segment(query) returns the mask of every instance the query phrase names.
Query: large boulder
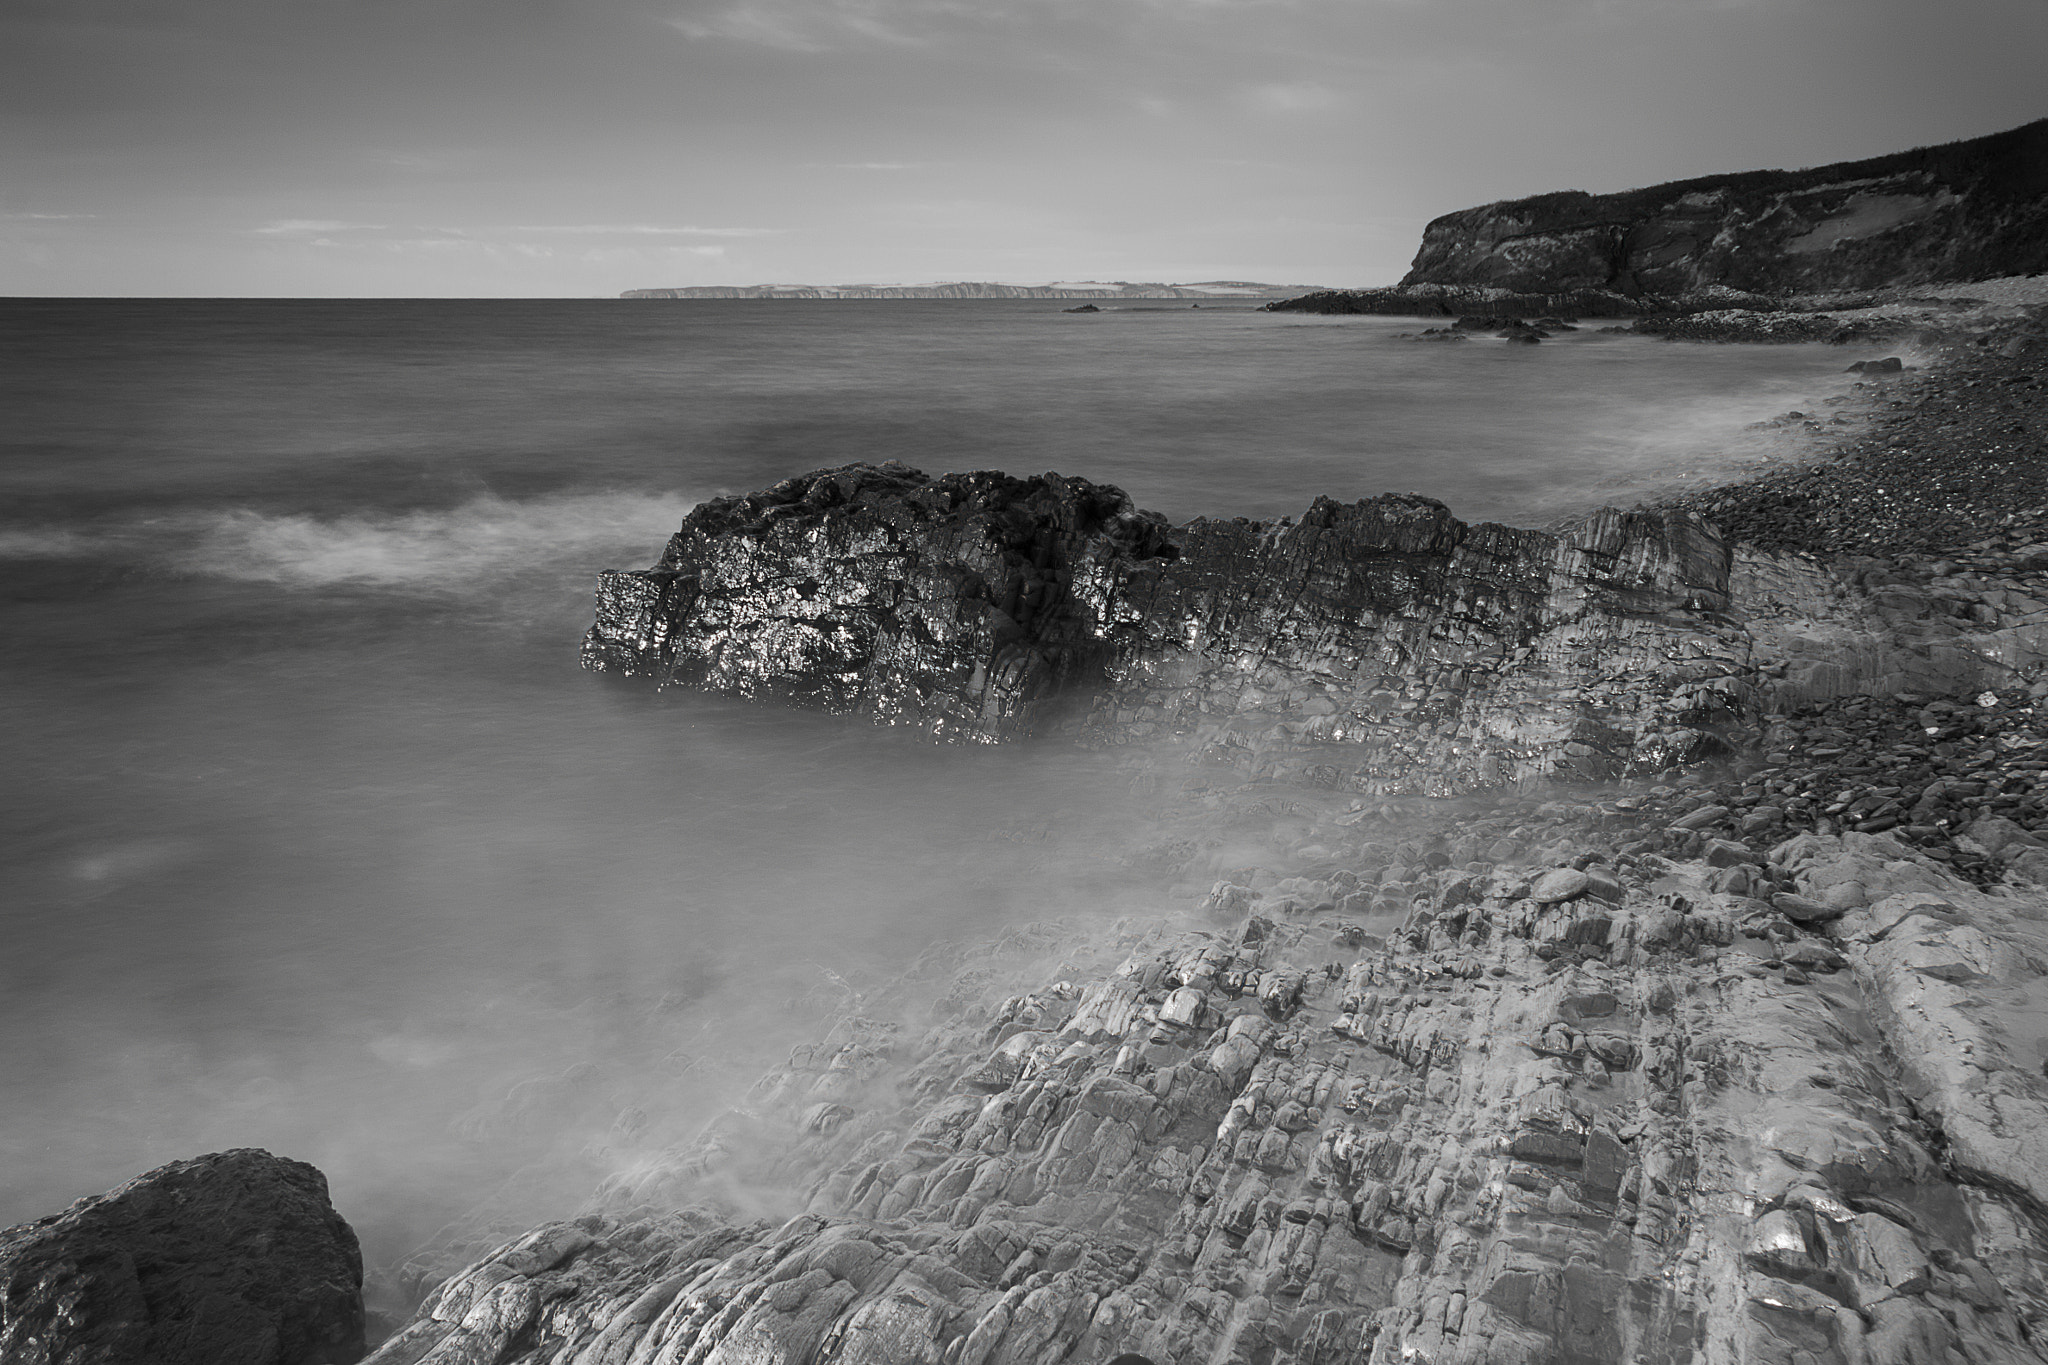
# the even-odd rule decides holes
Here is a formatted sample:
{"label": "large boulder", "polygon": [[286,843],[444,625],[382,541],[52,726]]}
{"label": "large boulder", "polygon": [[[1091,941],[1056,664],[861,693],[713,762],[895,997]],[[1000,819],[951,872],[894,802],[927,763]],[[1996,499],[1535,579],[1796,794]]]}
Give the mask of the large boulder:
{"label": "large boulder", "polygon": [[1098,746],[1169,740],[1193,743],[1212,764],[1346,791],[1451,793],[1545,775],[1606,776],[1694,760],[1725,745],[1744,712],[1740,635],[1724,618],[1729,554],[1713,531],[1692,515],[1602,513],[1562,535],[1461,521],[1433,498],[1392,494],[1348,504],[1320,498],[1297,520],[1200,519],[1174,528],[1115,488],[1051,474],[1027,480],[989,471],[932,477],[895,463],[821,469],[747,497],[716,499],[692,511],[653,569],[602,574],[584,665],[745,696],[773,697],[981,741],[1055,732]]}
{"label": "large boulder", "polygon": [[354,1232],[330,1204],[325,1178],[314,1167],[254,1149],[239,1149],[169,1164],[53,1216],[0,1232],[0,1359],[12,1365],[348,1365],[365,1353],[361,1255]]}

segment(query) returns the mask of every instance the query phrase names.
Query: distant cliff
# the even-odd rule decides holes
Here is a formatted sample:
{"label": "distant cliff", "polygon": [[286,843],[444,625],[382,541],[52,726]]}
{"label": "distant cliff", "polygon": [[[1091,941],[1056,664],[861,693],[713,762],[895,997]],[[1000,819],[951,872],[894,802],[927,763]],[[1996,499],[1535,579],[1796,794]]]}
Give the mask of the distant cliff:
{"label": "distant cliff", "polygon": [[1277,305],[1280,310],[1409,314],[1554,311],[1612,315],[1763,306],[1798,296],[1966,281],[2048,270],[2048,118],[1992,136],[1817,168],[1710,176],[1606,195],[1564,191],[1461,210],[1429,222],[1409,274],[1393,289],[1327,292]]}
{"label": "distant cliff", "polygon": [[1764,171],[1706,177],[1604,196],[1568,191],[1463,210],[1431,221],[1403,287],[1422,284],[1491,286],[1537,293],[1596,287],[1631,294],[1681,294],[1713,286],[1777,295],[1968,280],[2048,269],[2048,118],[2004,133],[1935,147],[1799,171]]}
{"label": "distant cliff", "polygon": [[1129,299],[1269,299],[1290,297],[1314,290],[1317,286],[1277,285],[1240,281],[1215,281],[1185,284],[1109,282],[1065,282],[1042,285],[1021,285],[970,281],[898,285],[849,284],[824,286],[808,285],[707,286],[623,291],[622,299],[1074,299],[1086,300]]}

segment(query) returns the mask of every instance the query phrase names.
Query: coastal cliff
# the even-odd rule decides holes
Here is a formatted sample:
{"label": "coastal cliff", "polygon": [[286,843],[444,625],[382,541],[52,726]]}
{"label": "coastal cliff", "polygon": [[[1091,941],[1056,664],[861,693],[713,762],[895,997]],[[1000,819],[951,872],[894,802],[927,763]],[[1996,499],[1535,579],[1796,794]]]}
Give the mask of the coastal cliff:
{"label": "coastal cliff", "polygon": [[1884,290],[2034,273],[2048,269],[2048,119],[1986,137],[1798,171],[1775,170],[1708,176],[1613,194],[1563,191],[1460,210],[1429,222],[1409,273],[1393,289],[1325,292],[1273,306],[1293,311],[1415,313],[1574,313],[1591,316],[1769,307],[1805,296]]}

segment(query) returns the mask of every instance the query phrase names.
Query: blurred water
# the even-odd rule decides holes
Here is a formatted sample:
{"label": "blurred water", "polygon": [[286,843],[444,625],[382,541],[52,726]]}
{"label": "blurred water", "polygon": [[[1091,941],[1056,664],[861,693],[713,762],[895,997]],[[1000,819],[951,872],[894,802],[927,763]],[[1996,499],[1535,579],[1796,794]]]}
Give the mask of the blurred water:
{"label": "blurred water", "polygon": [[1841,387],[1840,354],[1823,348],[1685,348],[1584,330],[1536,347],[1398,342],[1418,321],[1152,308],[1074,317],[1047,303],[5,301],[0,314],[0,711],[6,722],[0,927],[0,1225],[41,1215],[161,1162],[231,1145],[262,1145],[321,1165],[375,1261],[391,1261],[485,1195],[515,1221],[557,1215],[587,1191],[623,1107],[676,1127],[731,1095],[805,1017],[938,937],[1048,914],[1107,911],[1154,893],[1113,856],[1134,831],[1116,766],[1104,757],[952,748],[818,717],[643,690],[576,671],[594,570],[649,564],[689,505],[830,463],[897,458],[927,469],[1056,470],[1116,483],[1168,515],[1298,513],[1313,496],[1429,491],[1469,518],[1534,523],[1768,452],[1738,428]]}

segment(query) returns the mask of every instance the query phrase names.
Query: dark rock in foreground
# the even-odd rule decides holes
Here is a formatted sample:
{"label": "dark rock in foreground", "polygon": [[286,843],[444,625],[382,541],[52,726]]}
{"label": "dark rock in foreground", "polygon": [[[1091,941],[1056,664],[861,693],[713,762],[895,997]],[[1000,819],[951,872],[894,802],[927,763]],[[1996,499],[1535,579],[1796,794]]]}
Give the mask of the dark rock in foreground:
{"label": "dark rock in foreground", "polygon": [[313,1167],[253,1149],[240,1149],[167,1165],[51,1217],[0,1232],[0,1359],[11,1365],[348,1365],[365,1352],[361,1256],[354,1233],[329,1202],[325,1178]]}
{"label": "dark rock in foreground", "polygon": [[1723,623],[1729,556],[1694,515],[1602,513],[1568,535],[1462,523],[1431,498],[1392,494],[1347,505],[1320,498],[1298,522],[1199,519],[1177,528],[1133,507],[1121,490],[1054,475],[1025,480],[990,472],[931,477],[896,463],[821,470],[744,498],[720,498],[694,509],[654,569],[602,574],[584,665],[744,696],[773,697],[979,741],[1053,733],[1101,746],[1170,738],[1190,741],[1213,763],[1347,791],[1448,793],[1544,774],[1595,776],[1663,767],[1720,748],[1741,707],[1735,632]]}

